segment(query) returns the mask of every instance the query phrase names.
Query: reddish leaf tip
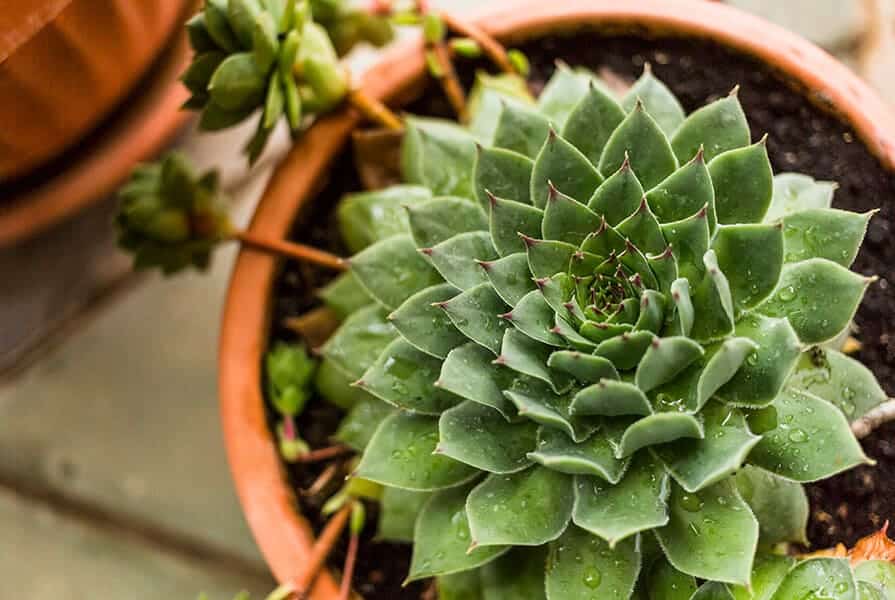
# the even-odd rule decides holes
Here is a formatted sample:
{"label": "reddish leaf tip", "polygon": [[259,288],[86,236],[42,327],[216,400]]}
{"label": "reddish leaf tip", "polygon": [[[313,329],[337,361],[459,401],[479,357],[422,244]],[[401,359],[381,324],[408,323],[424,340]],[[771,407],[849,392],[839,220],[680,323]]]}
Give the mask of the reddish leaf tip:
{"label": "reddish leaf tip", "polygon": [[520,237],[526,246],[529,247],[535,246],[538,242],[538,240],[534,239],[525,234],[521,232],[516,232]]}

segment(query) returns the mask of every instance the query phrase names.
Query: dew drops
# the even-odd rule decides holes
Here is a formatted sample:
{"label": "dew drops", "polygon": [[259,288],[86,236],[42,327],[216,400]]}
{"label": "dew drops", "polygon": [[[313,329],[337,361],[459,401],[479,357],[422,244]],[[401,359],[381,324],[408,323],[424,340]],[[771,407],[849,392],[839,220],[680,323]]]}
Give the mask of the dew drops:
{"label": "dew drops", "polygon": [[598,569],[594,567],[590,567],[584,572],[583,582],[585,586],[591,589],[595,589],[599,587],[602,581],[602,574]]}
{"label": "dew drops", "polygon": [[778,298],[783,302],[789,302],[796,298],[796,290],[794,286],[790,285],[781,289],[778,293]]}
{"label": "dew drops", "polygon": [[808,435],[801,429],[796,428],[789,432],[788,438],[791,442],[796,443],[802,443],[808,440]]}

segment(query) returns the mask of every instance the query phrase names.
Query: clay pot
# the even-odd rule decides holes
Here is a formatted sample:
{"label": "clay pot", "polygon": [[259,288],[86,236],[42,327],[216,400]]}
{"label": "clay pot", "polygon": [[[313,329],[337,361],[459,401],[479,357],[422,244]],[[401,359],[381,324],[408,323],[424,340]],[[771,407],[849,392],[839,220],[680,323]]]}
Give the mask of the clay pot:
{"label": "clay pot", "polygon": [[[516,0],[487,6],[467,17],[501,39],[516,42],[562,31],[605,28],[642,35],[706,38],[762,61],[785,76],[800,93],[835,113],[856,132],[867,149],[891,170],[895,164],[895,126],[883,102],[847,68],[810,43],[774,25],[721,4],[688,0],[559,0]],[[262,356],[267,347],[277,261],[253,250],[242,250],[236,263],[227,300],[220,346],[220,388],[223,425],[231,468],[247,520],[267,561],[278,581],[289,581],[301,576],[314,539],[307,521],[296,511],[294,495],[288,484],[266,418],[261,382]],[[250,228],[261,237],[281,238],[287,235],[297,215],[312,200],[329,166],[343,148],[359,118],[348,111],[319,121],[294,147],[273,175]],[[387,101],[397,99],[427,76],[420,42],[392,49],[362,82],[364,90]],[[334,578],[323,572],[311,596],[316,600],[336,598]]]}
{"label": "clay pot", "polygon": [[116,107],[146,72],[179,25],[189,2],[185,0],[29,0],[6,3],[0,17],[0,99],[0,165],[0,182],[20,176],[60,154],[78,141]]}

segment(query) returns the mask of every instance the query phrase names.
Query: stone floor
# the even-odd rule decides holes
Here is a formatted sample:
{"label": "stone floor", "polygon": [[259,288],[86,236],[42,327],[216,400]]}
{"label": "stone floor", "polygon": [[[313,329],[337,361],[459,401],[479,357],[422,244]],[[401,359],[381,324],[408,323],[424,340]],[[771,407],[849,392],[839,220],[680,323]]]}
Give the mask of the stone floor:
{"label": "stone floor", "polygon": [[[127,274],[127,261],[116,253],[107,223],[115,203],[112,199],[30,243],[0,252],[0,414],[0,599],[35,600],[164,600],[192,599],[204,589],[212,600],[228,600],[242,588],[261,596],[273,584],[248,532],[231,486],[218,425],[216,387],[216,343],[221,307],[235,248],[219,252],[210,273],[165,280],[157,276],[135,277]],[[890,97],[895,76],[892,0],[728,0],[796,30],[838,54]],[[177,144],[205,166],[218,165],[227,175],[225,182],[239,221],[246,221],[274,163],[289,141],[281,135],[258,167],[248,173],[237,151],[246,131],[200,136],[190,129]],[[450,0],[453,8],[476,0]]]}

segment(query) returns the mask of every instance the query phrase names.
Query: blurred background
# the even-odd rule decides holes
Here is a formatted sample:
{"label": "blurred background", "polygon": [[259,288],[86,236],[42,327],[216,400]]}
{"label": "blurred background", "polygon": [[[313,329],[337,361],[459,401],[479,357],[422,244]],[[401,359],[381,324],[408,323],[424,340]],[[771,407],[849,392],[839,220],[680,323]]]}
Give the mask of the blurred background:
{"label": "blurred background", "polygon": [[[236,247],[221,248],[208,275],[186,274],[173,279],[131,274],[129,259],[116,251],[111,221],[117,201],[110,192],[88,193],[115,184],[115,163],[153,155],[165,147],[181,147],[202,168],[219,167],[238,224],[246,223],[274,165],[288,147],[288,134],[281,130],[254,169],[248,170],[240,149],[254,124],[217,134],[198,134],[189,117],[163,118],[153,109],[185,98],[172,76],[182,63],[184,49],[177,41],[183,11],[160,16],[157,47],[150,47],[150,36],[136,38],[135,64],[146,63],[110,116],[66,153],[65,168],[44,168],[10,185],[16,166],[0,165],[0,598],[22,600],[191,599],[206,590],[212,600],[229,599],[242,588],[261,595],[273,584],[243,519],[230,482],[217,415],[216,358],[220,312]],[[766,17],[818,43],[860,73],[887,98],[895,98],[895,0],[727,0],[731,4]],[[0,130],[48,119],[45,107],[0,87]],[[12,70],[19,41],[0,39],[0,80]],[[70,40],[98,25],[71,18],[62,30]],[[78,127],[60,121],[46,135],[79,135]],[[44,77],[58,77],[35,57],[26,72]],[[37,20],[65,14],[67,1],[56,0]],[[441,4],[458,12],[483,0],[444,0]],[[354,60],[356,70],[373,59],[368,52]],[[0,0],[0,27],[11,14]],[[76,88],[65,90],[72,102],[78,101]],[[165,35],[163,19],[175,33]]]}

